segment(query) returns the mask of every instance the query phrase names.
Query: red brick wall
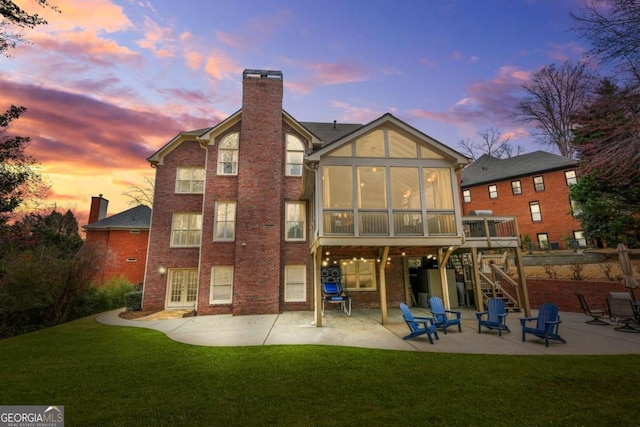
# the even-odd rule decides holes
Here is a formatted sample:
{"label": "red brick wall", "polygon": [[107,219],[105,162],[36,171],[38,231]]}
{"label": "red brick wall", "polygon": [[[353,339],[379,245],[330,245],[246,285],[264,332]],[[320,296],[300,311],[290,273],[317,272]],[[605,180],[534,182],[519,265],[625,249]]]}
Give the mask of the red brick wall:
{"label": "red brick wall", "polygon": [[160,266],[175,268],[197,268],[199,259],[199,248],[171,248],[170,243],[172,219],[172,212],[202,212],[202,195],[192,194],[175,194],[176,171],[178,166],[196,166],[204,167],[205,157],[205,152],[196,141],[185,141],[179,145],[165,156],[162,164],[157,165],[154,192],[154,207],[152,213],[151,228],[149,238],[149,252],[144,282],[143,310],[156,310],[165,308],[166,289],[168,274],[160,275],[158,271]]}
{"label": "red brick wall", "polygon": [[[549,241],[558,242],[561,248],[566,248],[565,238],[573,238],[573,232],[582,229],[580,222],[574,219],[570,212],[569,190],[565,179],[564,170],[542,173],[545,186],[544,191],[536,192],[533,183],[533,175],[519,178],[522,188],[522,194],[516,195],[512,194],[511,182],[516,179],[493,183],[497,185],[498,199],[489,199],[488,184],[467,188],[471,194],[471,203],[462,203],[464,216],[474,210],[492,210],[494,215],[517,216],[521,236],[528,234],[537,247],[537,233],[548,233]],[[532,222],[528,203],[538,201],[540,203],[542,222]]]}
{"label": "red brick wall", "polygon": [[582,312],[576,293],[582,293],[591,309],[601,309],[606,308],[606,299],[609,295],[609,292],[622,292],[629,291],[618,282],[613,282],[562,280],[558,279],[554,280],[548,279],[527,279],[527,285],[530,304],[532,309],[538,308],[542,303],[549,302],[557,304],[561,311],[578,312]]}
{"label": "red brick wall", "polygon": [[128,230],[90,230],[87,234],[86,245],[93,247],[101,267],[100,274],[94,282],[99,286],[104,285],[110,278],[121,277],[135,285],[143,282],[145,269],[147,250],[148,230],[140,230],[138,234],[133,234]]}

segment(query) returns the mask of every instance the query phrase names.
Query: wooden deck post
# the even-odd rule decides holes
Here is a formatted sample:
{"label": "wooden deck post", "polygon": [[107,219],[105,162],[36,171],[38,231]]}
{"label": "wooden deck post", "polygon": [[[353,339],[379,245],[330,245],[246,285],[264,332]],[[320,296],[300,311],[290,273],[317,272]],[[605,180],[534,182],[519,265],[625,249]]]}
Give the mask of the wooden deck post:
{"label": "wooden deck post", "polygon": [[384,247],[382,255],[380,258],[379,266],[380,288],[380,293],[381,322],[384,326],[388,323],[387,316],[387,305],[386,282],[385,271],[386,261],[388,257],[389,251],[389,246]]}
{"label": "wooden deck post", "polygon": [[318,327],[322,327],[322,314],[321,309],[322,299],[321,278],[322,252],[322,247],[317,247],[313,258],[314,262],[313,284],[314,294],[314,304],[315,326]]}

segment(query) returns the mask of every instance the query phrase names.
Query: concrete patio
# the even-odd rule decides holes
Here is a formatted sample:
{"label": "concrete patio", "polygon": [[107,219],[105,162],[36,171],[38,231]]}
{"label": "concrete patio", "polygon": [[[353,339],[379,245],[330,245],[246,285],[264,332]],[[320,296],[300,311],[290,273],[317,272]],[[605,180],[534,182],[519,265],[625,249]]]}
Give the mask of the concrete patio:
{"label": "concrete patio", "polygon": [[[390,309],[388,313],[388,325],[380,324],[380,310],[354,310],[350,318],[336,310],[327,311],[321,328],[312,326],[313,312],[286,312],[281,314],[240,316],[217,315],[176,318],[173,312],[162,312],[152,316],[135,320],[126,320],[119,317],[121,309],[100,314],[97,319],[102,324],[117,326],[138,327],[158,330],[174,341],[191,345],[216,346],[298,345],[305,344],[344,346],[392,350],[449,353],[530,355],[591,355],[640,354],[640,333],[627,333],[614,330],[615,324],[605,326],[585,324],[591,318],[581,313],[562,312],[559,333],[568,343],[552,342],[545,348],[543,340],[530,335],[522,342],[520,321],[521,313],[510,313],[506,321],[512,333],[503,333],[500,338],[497,332],[484,329],[479,335],[477,321],[473,310],[462,309],[462,333],[451,327],[446,335],[439,330],[440,339],[432,346],[424,336],[405,341],[401,338],[409,332],[399,309]],[[428,309],[413,308],[414,316],[428,315]]]}

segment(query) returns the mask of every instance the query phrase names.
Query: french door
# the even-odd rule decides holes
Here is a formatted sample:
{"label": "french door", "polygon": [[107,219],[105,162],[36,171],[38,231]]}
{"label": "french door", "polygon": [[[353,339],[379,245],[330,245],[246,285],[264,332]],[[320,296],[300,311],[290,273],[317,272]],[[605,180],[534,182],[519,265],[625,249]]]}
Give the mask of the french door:
{"label": "french door", "polygon": [[194,308],[196,303],[198,284],[198,269],[169,269],[169,279],[167,293],[167,308]]}

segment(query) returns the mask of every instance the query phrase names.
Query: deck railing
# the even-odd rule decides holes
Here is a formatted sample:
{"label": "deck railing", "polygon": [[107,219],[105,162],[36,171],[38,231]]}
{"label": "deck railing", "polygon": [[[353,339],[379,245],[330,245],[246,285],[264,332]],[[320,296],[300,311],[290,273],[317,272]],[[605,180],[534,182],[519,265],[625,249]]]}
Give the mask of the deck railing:
{"label": "deck railing", "polygon": [[478,217],[468,216],[462,218],[463,228],[467,245],[464,246],[476,246],[491,247],[508,246],[510,247],[518,245],[518,230],[516,217]]}

